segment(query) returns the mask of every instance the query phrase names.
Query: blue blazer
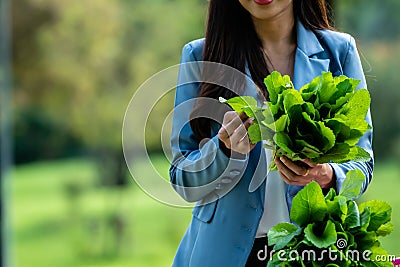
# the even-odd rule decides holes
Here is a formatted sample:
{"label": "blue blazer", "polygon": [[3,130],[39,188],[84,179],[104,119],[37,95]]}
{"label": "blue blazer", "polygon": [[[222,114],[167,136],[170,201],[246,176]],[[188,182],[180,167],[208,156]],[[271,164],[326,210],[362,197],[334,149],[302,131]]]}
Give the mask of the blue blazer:
{"label": "blue blazer", "polygon": [[[170,170],[170,180],[176,191],[188,202],[197,202],[193,210],[193,217],[176,253],[173,266],[182,267],[199,267],[244,266],[251,250],[259,222],[263,213],[265,193],[265,180],[267,169],[264,150],[259,142],[244,160],[230,159],[219,149],[218,124],[212,127],[213,137],[205,143],[200,145],[188,123],[193,101],[199,95],[199,83],[185,82],[197,79],[201,68],[192,67],[181,67],[176,92],[171,143],[173,154],[173,160]],[[354,39],[348,34],[325,30],[314,33],[297,22],[297,46],[293,81],[295,88],[300,88],[324,71],[330,71],[336,76],[343,74],[361,81],[359,88],[366,88],[366,82]],[[352,169],[359,169],[366,175],[363,192],[371,181],[373,169],[372,131],[368,131],[357,144],[370,152],[371,158],[370,162],[350,162],[342,164],[331,164],[335,172],[337,191],[341,188],[346,172]],[[202,61],[204,39],[189,42],[183,49],[181,63]],[[290,209],[292,199],[302,187],[286,185],[286,206]],[[371,126],[371,118],[369,112],[366,119]],[[255,91],[250,93],[255,95]]]}

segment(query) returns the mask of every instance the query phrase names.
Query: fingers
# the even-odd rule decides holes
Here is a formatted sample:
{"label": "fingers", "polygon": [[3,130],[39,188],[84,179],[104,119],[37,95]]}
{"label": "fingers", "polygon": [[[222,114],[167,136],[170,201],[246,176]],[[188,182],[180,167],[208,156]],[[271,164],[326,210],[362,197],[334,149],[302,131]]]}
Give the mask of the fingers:
{"label": "fingers", "polygon": [[243,123],[246,129],[247,131],[249,127],[254,124],[254,119],[252,118],[247,118]]}
{"label": "fingers", "polygon": [[278,169],[280,175],[283,180],[288,184],[295,185],[304,186],[313,180],[313,176],[309,174],[312,170],[301,166],[299,166],[285,157],[279,157],[281,158],[276,158],[274,161]]}
{"label": "fingers", "polygon": [[219,132],[220,138],[226,139],[229,138],[230,134],[231,136],[239,126],[242,125],[242,121],[236,112],[232,111],[230,111],[225,113],[222,126]]}
{"label": "fingers", "polygon": [[287,169],[296,175],[303,176],[307,176],[308,168],[306,167],[300,166],[295,163],[287,158],[285,157],[280,157],[280,160],[286,168]]}
{"label": "fingers", "polygon": [[247,129],[252,125],[254,124],[254,118],[251,118],[247,116],[244,112],[243,112],[239,114],[239,116],[241,119],[246,129]]}
{"label": "fingers", "polygon": [[310,159],[308,158],[301,161],[311,167],[315,167],[319,164],[312,163]]}
{"label": "fingers", "polygon": [[241,123],[230,136],[230,140],[231,144],[235,144],[236,145],[240,143],[246,139],[247,137],[248,139],[247,131],[243,124]]}
{"label": "fingers", "polygon": [[323,188],[327,188],[335,186],[334,172],[332,167],[328,164],[316,164],[312,163],[309,159],[302,160],[301,163],[307,166],[300,166],[292,161],[285,157],[275,158],[274,161],[278,169],[280,175],[282,179],[285,183],[293,185],[306,186],[310,181],[315,181]]}
{"label": "fingers", "polygon": [[246,114],[245,112],[241,112],[239,115],[240,119],[243,121],[248,120],[246,119],[250,119],[249,118]]}
{"label": "fingers", "polygon": [[284,174],[280,172],[279,171],[280,176],[285,183],[288,184],[300,186],[304,186],[308,184],[310,181],[311,183],[311,179],[305,179],[303,178],[299,180],[292,180],[290,179]]}
{"label": "fingers", "polygon": [[248,135],[247,130],[254,121],[248,117],[245,113],[238,114],[234,111],[230,111],[225,113],[222,126],[218,133],[219,139],[224,143],[226,147],[236,152],[241,152],[239,153],[245,154],[249,152],[253,147],[250,143]]}

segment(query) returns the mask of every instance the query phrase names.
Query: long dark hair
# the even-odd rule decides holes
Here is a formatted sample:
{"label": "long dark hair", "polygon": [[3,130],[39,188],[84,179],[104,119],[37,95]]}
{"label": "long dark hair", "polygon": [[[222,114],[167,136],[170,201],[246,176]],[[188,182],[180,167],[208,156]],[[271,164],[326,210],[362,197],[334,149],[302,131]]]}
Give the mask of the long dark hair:
{"label": "long dark hair", "polygon": [[[264,78],[269,74],[267,68],[262,49],[262,44],[255,30],[251,15],[242,6],[238,0],[210,0],[203,56],[204,61],[215,62],[230,66],[244,73],[247,66],[252,78],[254,82],[263,92],[265,98],[268,99],[268,94],[265,86],[263,82]],[[294,15],[300,20],[307,29],[314,31],[328,29],[332,29],[330,15],[331,11],[325,0],[293,0]],[[211,132],[211,120],[200,115],[207,109],[211,109],[205,102],[198,100],[191,114],[190,126],[199,140],[210,136]],[[199,96],[216,99],[223,97],[228,99],[241,93],[240,88],[236,88],[236,93],[221,86],[209,83],[202,83]],[[225,109],[213,108],[213,112],[221,113],[216,117],[223,115]],[[237,86],[242,82],[238,81]]]}

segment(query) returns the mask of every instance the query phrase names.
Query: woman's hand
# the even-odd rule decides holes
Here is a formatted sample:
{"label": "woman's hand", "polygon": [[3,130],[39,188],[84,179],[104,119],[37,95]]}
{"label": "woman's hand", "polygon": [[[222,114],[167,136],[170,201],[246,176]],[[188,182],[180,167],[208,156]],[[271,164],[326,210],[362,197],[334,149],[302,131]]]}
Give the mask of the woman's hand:
{"label": "woman's hand", "polygon": [[297,165],[292,161],[285,157],[275,158],[274,161],[278,169],[279,173],[281,177],[287,184],[303,186],[307,185],[310,181],[315,181],[323,188],[329,188],[335,185],[335,181],[334,176],[334,172],[331,166],[327,163],[323,164],[316,164],[312,163],[309,159],[302,160],[304,166]]}
{"label": "woman's hand", "polygon": [[234,152],[240,153],[242,156],[250,152],[255,146],[255,144],[252,144],[248,136],[248,128],[253,124],[253,120],[250,118],[243,112],[239,114],[234,111],[227,111],[224,116],[222,126],[218,133],[218,136],[220,140],[225,146],[227,148]]}

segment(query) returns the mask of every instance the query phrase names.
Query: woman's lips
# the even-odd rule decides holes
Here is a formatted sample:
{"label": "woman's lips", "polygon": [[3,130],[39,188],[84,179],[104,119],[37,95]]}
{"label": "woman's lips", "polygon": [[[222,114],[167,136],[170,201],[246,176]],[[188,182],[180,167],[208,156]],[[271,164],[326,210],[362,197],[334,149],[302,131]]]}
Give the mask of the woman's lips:
{"label": "woman's lips", "polygon": [[273,0],[254,0],[254,2],[260,5],[267,5],[273,2]]}

